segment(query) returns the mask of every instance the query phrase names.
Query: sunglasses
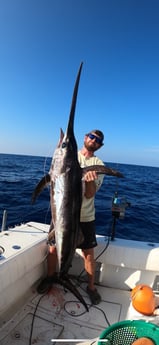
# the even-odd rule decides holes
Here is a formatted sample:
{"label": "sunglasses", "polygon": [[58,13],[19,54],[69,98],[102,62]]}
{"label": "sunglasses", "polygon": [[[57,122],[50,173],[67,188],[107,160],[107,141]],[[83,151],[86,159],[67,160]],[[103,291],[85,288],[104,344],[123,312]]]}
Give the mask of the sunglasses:
{"label": "sunglasses", "polygon": [[87,135],[92,141],[94,138],[96,143],[101,145],[102,143],[102,139],[91,133],[87,134]]}

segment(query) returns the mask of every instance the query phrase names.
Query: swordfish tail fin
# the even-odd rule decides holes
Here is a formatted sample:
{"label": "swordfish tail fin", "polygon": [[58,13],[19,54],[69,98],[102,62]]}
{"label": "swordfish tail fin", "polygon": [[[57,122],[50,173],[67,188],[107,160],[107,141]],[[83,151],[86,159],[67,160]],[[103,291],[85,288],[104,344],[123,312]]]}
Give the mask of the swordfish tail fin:
{"label": "swordfish tail fin", "polygon": [[58,278],[59,281],[58,282],[72,293],[84,306],[87,312],[89,311],[88,307],[85,301],[82,296],[74,285],[69,278],[70,277],[64,276]]}

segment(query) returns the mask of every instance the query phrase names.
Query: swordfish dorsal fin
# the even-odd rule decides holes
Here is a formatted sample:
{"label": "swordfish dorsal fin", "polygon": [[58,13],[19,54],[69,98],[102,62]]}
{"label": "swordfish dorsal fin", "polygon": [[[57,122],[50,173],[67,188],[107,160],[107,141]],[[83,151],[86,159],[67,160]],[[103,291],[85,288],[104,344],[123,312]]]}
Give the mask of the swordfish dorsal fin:
{"label": "swordfish dorsal fin", "polygon": [[115,170],[103,165],[91,165],[93,166],[89,166],[82,168],[82,170],[83,176],[86,172],[91,171],[96,171],[98,175],[99,174],[103,174],[111,176],[114,176],[122,178],[124,177],[123,174]]}
{"label": "swordfish dorsal fin", "polygon": [[64,137],[64,133],[61,127],[60,130],[60,135],[59,140],[57,146],[57,148],[59,148],[63,140]]}

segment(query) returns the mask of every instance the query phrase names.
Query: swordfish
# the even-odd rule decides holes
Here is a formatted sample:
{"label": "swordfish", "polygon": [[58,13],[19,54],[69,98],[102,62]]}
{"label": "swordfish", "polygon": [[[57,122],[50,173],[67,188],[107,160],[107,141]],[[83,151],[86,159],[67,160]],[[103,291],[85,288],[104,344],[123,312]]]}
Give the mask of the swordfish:
{"label": "swordfish", "polygon": [[77,144],[74,132],[74,122],[76,103],[80,78],[83,63],[81,63],[79,69],[74,88],[68,124],[65,134],[61,129],[59,142],[53,155],[49,173],[43,177],[34,190],[32,197],[32,201],[34,202],[36,198],[47,184],[50,184],[51,219],[50,230],[48,237],[50,239],[53,232],[54,232],[56,247],[57,251],[59,278],[65,280],[73,258],[76,249],[79,243],[80,227],[80,214],[82,199],[82,179],[85,173],[90,170],[94,170],[98,173],[103,174],[120,177],[124,177],[121,173],[108,167],[99,165],[81,168],[78,161],[78,155]]}

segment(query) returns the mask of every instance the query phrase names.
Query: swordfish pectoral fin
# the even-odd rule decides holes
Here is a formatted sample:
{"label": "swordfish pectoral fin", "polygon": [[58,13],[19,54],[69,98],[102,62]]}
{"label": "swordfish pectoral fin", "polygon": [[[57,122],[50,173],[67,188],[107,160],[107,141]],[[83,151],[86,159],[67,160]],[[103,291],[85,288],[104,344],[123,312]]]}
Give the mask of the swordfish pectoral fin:
{"label": "swordfish pectoral fin", "polygon": [[82,168],[83,172],[83,176],[86,172],[91,171],[96,171],[98,175],[99,174],[103,174],[111,176],[114,176],[122,178],[124,177],[124,175],[118,171],[115,170],[110,168],[103,165],[92,165],[94,166],[90,166]]}
{"label": "swordfish pectoral fin", "polygon": [[34,203],[37,197],[41,192],[50,182],[50,174],[46,174],[40,181],[37,185],[35,189],[32,194],[32,198],[31,200],[32,204]]}

